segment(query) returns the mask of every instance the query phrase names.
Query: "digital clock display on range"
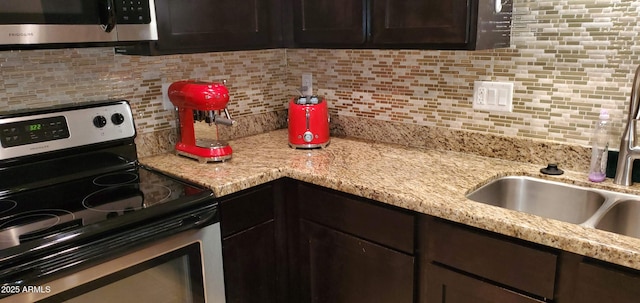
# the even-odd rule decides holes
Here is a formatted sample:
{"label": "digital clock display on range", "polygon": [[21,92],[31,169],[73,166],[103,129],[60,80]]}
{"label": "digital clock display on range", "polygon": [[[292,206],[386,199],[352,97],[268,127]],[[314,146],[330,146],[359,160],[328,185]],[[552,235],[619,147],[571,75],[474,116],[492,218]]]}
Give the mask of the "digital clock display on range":
{"label": "digital clock display on range", "polygon": [[69,130],[64,116],[57,116],[55,117],[45,118],[9,123],[0,125],[0,141],[3,148],[12,147],[43,142],[69,138]]}
{"label": "digital clock display on range", "polygon": [[30,124],[26,127],[27,131],[37,131],[42,129],[43,128],[43,124],[39,123],[35,124]]}

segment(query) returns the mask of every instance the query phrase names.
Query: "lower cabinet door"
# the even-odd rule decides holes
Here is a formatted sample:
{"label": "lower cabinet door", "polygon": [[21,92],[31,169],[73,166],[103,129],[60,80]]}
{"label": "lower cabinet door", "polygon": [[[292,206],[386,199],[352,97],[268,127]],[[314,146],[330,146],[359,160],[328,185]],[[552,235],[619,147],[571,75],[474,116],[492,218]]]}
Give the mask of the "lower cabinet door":
{"label": "lower cabinet door", "polygon": [[300,265],[302,302],[335,303],[370,302],[385,303],[413,303],[414,287],[414,257],[367,241],[305,220],[301,220],[300,231]]}
{"label": "lower cabinet door", "polygon": [[420,300],[423,303],[472,303],[532,303],[537,302],[542,303],[542,301],[493,285],[441,267],[433,264],[426,264],[426,271],[426,296]]}
{"label": "lower cabinet door", "polygon": [[577,277],[575,277],[576,285],[573,302],[578,303],[606,302],[609,303],[633,303],[640,302],[640,274],[629,270],[622,271],[617,269],[612,266],[608,268],[603,266],[583,262],[579,265]]}
{"label": "lower cabinet door", "polygon": [[274,231],[274,221],[269,221],[223,239],[223,262],[227,303],[277,303],[276,284],[276,267]]}

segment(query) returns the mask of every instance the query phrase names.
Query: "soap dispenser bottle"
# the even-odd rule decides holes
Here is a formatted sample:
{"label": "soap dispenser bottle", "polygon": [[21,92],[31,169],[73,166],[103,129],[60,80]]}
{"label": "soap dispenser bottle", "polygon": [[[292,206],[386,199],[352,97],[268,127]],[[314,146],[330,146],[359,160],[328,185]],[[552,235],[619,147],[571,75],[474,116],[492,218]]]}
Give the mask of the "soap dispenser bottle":
{"label": "soap dispenser bottle", "polygon": [[606,171],[608,155],[609,137],[610,117],[608,111],[605,109],[601,109],[600,113],[599,120],[594,129],[592,137],[592,151],[590,167],[588,179],[593,182],[603,182],[606,178]]}

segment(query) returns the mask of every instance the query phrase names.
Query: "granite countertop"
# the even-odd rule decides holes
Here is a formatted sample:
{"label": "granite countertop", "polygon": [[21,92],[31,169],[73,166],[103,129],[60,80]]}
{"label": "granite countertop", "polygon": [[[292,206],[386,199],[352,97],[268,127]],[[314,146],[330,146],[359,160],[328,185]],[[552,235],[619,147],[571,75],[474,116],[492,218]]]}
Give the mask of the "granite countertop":
{"label": "granite countertop", "polygon": [[166,154],[141,158],[140,162],[144,165],[211,188],[216,196],[223,196],[283,177],[288,177],[438,217],[605,261],[640,270],[640,239],[620,235],[474,202],[464,197],[467,193],[496,178],[509,175],[525,175],[564,182],[640,194],[640,185],[621,187],[612,184],[610,180],[596,184],[587,181],[586,173],[568,172],[561,176],[546,176],[539,172],[541,166],[455,152],[413,148],[346,138],[332,138],[328,148],[316,150],[297,150],[287,147],[287,130],[278,130],[267,133],[230,141],[234,151],[233,158],[228,162],[203,164],[194,160],[172,154]]}

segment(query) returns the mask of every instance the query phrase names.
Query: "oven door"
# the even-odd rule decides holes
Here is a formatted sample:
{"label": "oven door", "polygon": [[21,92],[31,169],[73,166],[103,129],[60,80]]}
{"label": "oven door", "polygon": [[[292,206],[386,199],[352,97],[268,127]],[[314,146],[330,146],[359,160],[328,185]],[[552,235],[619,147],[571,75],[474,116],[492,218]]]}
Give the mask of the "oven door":
{"label": "oven door", "polygon": [[17,44],[81,43],[127,41],[157,40],[157,30],[154,0],[136,1],[101,0],[1,0],[0,5],[0,44],[10,45]]}
{"label": "oven door", "polygon": [[38,285],[23,285],[1,291],[18,293],[0,301],[1,302],[132,302],[140,303],[173,302],[192,302],[225,303],[222,261],[220,224],[216,223],[200,229],[189,230],[145,246],[120,257],[65,276],[56,280]]}

